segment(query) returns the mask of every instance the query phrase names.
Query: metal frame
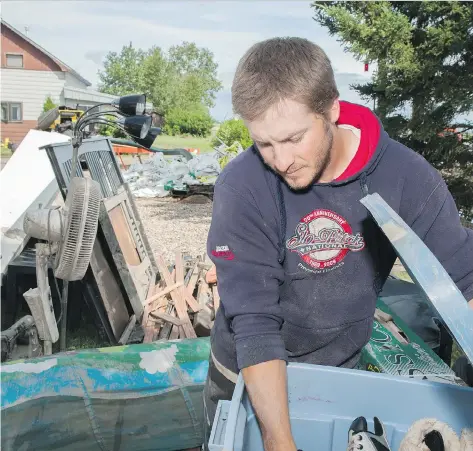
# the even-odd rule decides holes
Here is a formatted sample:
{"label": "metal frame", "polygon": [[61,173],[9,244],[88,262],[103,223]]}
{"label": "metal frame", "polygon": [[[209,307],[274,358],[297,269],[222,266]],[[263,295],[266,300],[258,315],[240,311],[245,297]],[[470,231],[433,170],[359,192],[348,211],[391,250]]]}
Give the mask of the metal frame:
{"label": "metal frame", "polygon": [[[86,163],[91,178],[99,183],[103,197],[99,221],[99,226],[105,238],[106,244],[110,250],[120,278],[136,317],[140,318],[143,312],[143,303],[147,296],[149,291],[159,279],[159,272],[137,208],[130,190],[122,175],[115,154],[108,138],[102,137],[94,137],[83,141],[78,153],[79,161]],[[145,290],[139,289],[138,281],[129,269],[112,226],[108,211],[115,206],[121,204],[138,252],[142,264],[140,267],[150,280]],[[50,160],[62,194],[65,199],[71,177],[72,165],[72,143],[62,143],[44,146]],[[85,176],[80,164],[76,171],[76,176]]]}

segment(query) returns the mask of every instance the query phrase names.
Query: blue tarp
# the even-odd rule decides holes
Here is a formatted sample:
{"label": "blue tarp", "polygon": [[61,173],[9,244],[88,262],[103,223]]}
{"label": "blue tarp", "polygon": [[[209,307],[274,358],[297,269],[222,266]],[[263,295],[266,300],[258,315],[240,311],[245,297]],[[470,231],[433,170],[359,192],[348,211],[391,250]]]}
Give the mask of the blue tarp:
{"label": "blue tarp", "polygon": [[210,345],[208,338],[202,338],[72,352],[36,359],[14,362],[3,365],[1,375],[2,409],[1,442],[3,451],[45,451],[56,450],[111,451],[178,450],[200,446],[203,441],[202,420],[203,416],[202,393],[208,368]]}

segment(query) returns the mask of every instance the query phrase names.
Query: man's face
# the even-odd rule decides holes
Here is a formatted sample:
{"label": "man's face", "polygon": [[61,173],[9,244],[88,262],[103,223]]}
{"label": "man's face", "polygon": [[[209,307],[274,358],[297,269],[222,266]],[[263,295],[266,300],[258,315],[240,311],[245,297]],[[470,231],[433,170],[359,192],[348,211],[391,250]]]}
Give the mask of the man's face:
{"label": "man's face", "polygon": [[308,107],[294,100],[286,100],[269,108],[262,118],[246,122],[247,127],[265,163],[274,171],[282,177],[292,190],[301,190],[305,189],[318,180],[330,162],[330,156],[333,140],[333,133],[331,123],[338,119],[338,102],[334,103],[329,119],[325,119],[311,112]]}

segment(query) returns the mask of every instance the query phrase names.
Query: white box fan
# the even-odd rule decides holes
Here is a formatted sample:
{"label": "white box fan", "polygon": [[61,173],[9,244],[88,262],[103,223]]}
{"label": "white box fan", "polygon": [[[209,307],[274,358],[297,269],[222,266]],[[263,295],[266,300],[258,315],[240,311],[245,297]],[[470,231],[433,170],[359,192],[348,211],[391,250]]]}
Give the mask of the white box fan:
{"label": "white box fan", "polygon": [[24,297],[32,312],[38,331],[39,336],[44,342],[44,354],[51,354],[53,345],[59,338],[59,333],[53,307],[48,279],[48,262],[52,259],[52,268],[55,277],[64,281],[63,298],[61,302],[62,308],[61,319],[64,332],[64,344],[61,336],[61,350],[65,345],[65,334],[68,282],[81,280],[85,275],[89,265],[97,232],[101,200],[102,196],[99,183],[89,178],[73,177],[70,183],[64,207],[59,209],[42,209],[26,212],[24,223],[24,230],[27,235],[48,242],[36,244],[36,267],[37,287],[24,293]]}

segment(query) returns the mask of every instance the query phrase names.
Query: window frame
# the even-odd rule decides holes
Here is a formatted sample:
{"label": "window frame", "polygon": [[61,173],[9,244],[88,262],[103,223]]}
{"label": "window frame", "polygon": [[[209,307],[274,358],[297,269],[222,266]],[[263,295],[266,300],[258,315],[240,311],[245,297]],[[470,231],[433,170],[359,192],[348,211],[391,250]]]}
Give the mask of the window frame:
{"label": "window frame", "polygon": [[[5,54],[5,66],[6,68],[15,69],[24,69],[24,55],[23,53],[7,52]],[[8,64],[8,57],[10,56],[21,56],[21,66],[12,66]]]}
{"label": "window frame", "polygon": [[[4,118],[0,121],[3,123],[22,123],[23,121],[23,104],[22,102],[14,101],[7,101],[3,102],[2,100],[1,105],[2,109],[5,105],[6,106],[7,112],[7,118]],[[18,120],[13,120],[11,119],[12,115],[12,106],[19,106],[20,114],[20,119]]]}

